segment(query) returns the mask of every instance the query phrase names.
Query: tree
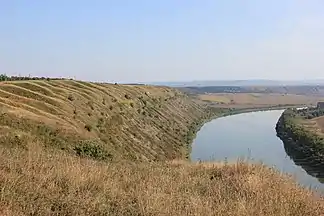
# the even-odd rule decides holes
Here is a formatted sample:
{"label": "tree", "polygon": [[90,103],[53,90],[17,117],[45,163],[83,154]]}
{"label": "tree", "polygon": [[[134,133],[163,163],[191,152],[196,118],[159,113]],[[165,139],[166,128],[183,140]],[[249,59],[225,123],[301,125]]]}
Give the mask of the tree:
{"label": "tree", "polygon": [[8,76],[5,74],[0,74],[0,81],[7,81],[8,80]]}

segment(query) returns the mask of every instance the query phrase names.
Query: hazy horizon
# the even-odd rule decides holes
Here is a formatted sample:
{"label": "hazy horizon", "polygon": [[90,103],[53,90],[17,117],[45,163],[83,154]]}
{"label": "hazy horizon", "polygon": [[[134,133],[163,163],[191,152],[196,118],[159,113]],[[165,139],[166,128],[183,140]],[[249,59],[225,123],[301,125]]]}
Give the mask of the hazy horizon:
{"label": "hazy horizon", "polygon": [[324,43],[322,39],[324,35],[324,2],[320,0],[305,1],[301,0],[271,1],[243,0],[216,1],[211,0],[201,1],[190,0],[186,1],[175,1],[171,0],[161,1],[110,1],[98,0],[94,1],[76,0],[39,1],[16,0],[0,2],[0,73],[11,75],[25,75],[59,77],[73,77],[82,80],[131,83],[140,82],[183,82],[217,80],[261,80],[298,81],[324,79],[323,66]]}

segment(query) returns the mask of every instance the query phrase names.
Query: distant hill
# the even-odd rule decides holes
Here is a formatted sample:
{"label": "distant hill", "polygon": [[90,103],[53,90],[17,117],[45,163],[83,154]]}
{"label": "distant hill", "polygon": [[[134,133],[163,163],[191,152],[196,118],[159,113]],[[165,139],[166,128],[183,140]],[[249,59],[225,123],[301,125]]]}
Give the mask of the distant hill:
{"label": "distant hill", "polygon": [[148,83],[146,84],[157,85],[161,85],[173,87],[186,87],[191,86],[189,87],[204,86],[287,86],[308,85],[324,85],[324,80],[309,80],[291,81],[269,80],[264,80],[261,79],[257,80],[217,80],[201,81],[179,82],[156,82]]}
{"label": "distant hill", "polygon": [[237,86],[231,85],[233,86],[200,86],[176,87],[179,89],[190,94],[194,94],[215,93],[270,93],[285,94],[308,95],[318,95],[324,96],[324,85],[291,85],[283,86],[285,85],[278,86],[280,85],[274,86]]}

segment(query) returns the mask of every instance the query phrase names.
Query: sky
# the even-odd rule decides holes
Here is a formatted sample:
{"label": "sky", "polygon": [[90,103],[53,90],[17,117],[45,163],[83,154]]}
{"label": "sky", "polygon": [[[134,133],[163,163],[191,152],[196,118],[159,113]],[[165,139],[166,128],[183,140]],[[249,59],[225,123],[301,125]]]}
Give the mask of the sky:
{"label": "sky", "polygon": [[273,0],[269,1],[255,0],[106,0],[0,0],[0,73],[11,75],[24,75],[58,77],[73,77],[80,80],[115,82],[139,82],[254,79],[298,80],[311,79],[324,79],[324,0]]}

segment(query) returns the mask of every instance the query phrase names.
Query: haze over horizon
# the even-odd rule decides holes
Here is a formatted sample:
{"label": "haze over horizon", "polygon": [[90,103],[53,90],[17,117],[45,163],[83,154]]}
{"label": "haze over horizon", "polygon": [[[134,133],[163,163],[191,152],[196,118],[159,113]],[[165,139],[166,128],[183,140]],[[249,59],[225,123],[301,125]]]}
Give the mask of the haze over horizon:
{"label": "haze over horizon", "polygon": [[300,0],[272,1],[242,0],[217,1],[209,0],[203,1],[185,0],[146,1],[142,0],[134,1],[127,0],[115,1],[95,0],[97,1],[73,0],[41,1],[14,0],[0,2],[0,73],[6,73],[10,75],[24,75],[60,77],[75,77],[82,80],[117,82],[151,82],[213,80],[247,80],[251,79],[276,80],[307,80],[324,79],[322,55],[324,57],[324,12],[324,2],[320,0],[304,1]]}

